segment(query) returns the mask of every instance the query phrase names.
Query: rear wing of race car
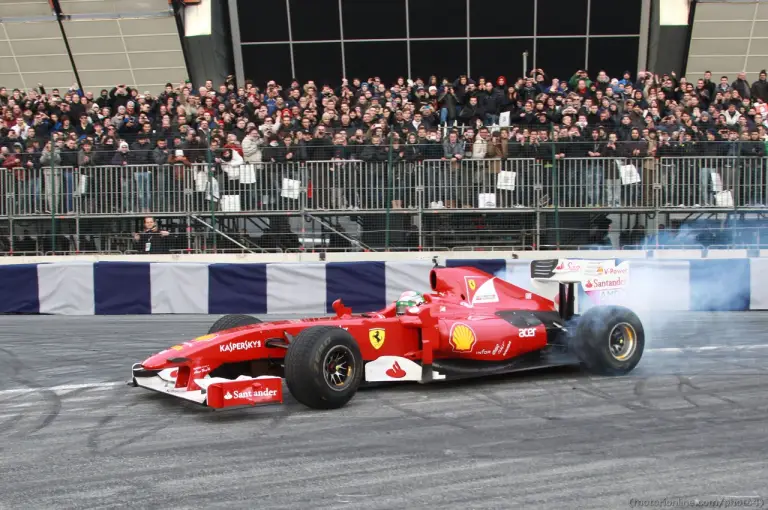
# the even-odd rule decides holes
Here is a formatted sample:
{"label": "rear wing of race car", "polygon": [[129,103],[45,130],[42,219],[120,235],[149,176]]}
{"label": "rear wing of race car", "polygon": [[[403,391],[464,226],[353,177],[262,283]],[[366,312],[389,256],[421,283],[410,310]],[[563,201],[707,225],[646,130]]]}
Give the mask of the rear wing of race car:
{"label": "rear wing of race car", "polygon": [[617,265],[615,260],[611,259],[544,259],[531,262],[531,277],[534,281],[559,283],[559,308],[561,317],[567,319],[574,315],[575,301],[575,284],[581,284],[587,295],[598,297],[607,293],[612,293],[626,287],[629,283],[629,261],[624,261]]}

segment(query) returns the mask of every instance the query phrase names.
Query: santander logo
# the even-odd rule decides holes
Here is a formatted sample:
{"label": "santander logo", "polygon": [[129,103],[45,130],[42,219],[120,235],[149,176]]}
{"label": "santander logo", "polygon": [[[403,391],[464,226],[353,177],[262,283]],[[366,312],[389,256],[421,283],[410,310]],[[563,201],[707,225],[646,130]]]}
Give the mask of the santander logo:
{"label": "santander logo", "polygon": [[607,280],[597,279],[588,280],[585,285],[585,288],[590,289],[598,289],[613,288],[620,287],[626,284],[626,279],[621,277],[616,278]]}
{"label": "santander logo", "polygon": [[406,372],[402,369],[397,361],[395,361],[392,367],[384,372],[390,377],[399,379],[405,376]]}
{"label": "santander logo", "polygon": [[555,272],[569,272],[573,271],[577,272],[582,270],[581,265],[576,263],[572,261],[561,261],[555,268]]}

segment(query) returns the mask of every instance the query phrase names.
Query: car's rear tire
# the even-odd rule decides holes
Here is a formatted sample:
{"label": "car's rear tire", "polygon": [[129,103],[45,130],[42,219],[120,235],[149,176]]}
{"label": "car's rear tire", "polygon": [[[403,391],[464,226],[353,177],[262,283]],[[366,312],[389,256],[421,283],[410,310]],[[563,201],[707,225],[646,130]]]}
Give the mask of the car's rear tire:
{"label": "car's rear tire", "polygon": [[287,387],[296,400],[310,408],[319,409],[336,409],[344,406],[353,398],[362,381],[364,368],[363,358],[356,340],[345,330],[331,326],[314,326],[303,330],[292,340],[284,359],[284,374]]}
{"label": "car's rear tire", "polygon": [[260,324],[262,321],[258,318],[247,315],[239,314],[229,314],[231,315],[226,315],[217,320],[210,328],[207,334],[211,334],[238,327],[256,324]]}
{"label": "car's rear tire", "polygon": [[575,353],[588,370],[598,375],[624,375],[632,371],[639,362],[643,354],[645,338],[643,325],[635,313],[627,308],[619,306],[597,306],[586,311],[579,319],[571,344]]}

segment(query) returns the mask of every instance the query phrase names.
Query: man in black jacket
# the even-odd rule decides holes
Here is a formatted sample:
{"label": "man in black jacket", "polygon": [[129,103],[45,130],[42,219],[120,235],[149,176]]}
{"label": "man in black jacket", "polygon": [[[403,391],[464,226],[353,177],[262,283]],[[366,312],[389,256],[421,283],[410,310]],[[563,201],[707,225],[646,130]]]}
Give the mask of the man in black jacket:
{"label": "man in black jacket", "polygon": [[73,169],[78,166],[78,151],[77,142],[74,136],[66,139],[61,150],[61,165],[63,167],[62,175],[64,186],[64,212],[67,214],[74,214],[73,197],[76,185],[74,181]]}
{"label": "man in black jacket", "polygon": [[490,81],[485,84],[485,89],[482,98],[481,108],[483,108],[485,115],[485,121],[487,124],[494,125],[499,123],[501,107],[504,97],[503,92],[499,88],[494,88],[492,83]]}
{"label": "man in black jacket", "polygon": [[741,166],[741,194],[742,203],[737,205],[756,206],[764,206],[766,202],[764,192],[766,175],[764,165],[765,147],[765,143],[761,140],[758,131],[754,130],[749,133],[749,140],[741,142],[741,156],[740,160]]}
{"label": "man in black jacket", "polygon": [[766,79],[766,70],[761,70],[759,76],[759,80],[754,82],[751,87],[751,97],[755,102],[759,99],[765,102],[768,102],[768,82]]}
{"label": "man in black jacket", "polygon": [[160,230],[152,217],[146,217],[144,220],[144,231],[141,233],[135,233],[133,236],[137,251],[141,253],[147,254],[168,253],[169,249],[168,242],[169,231]]}

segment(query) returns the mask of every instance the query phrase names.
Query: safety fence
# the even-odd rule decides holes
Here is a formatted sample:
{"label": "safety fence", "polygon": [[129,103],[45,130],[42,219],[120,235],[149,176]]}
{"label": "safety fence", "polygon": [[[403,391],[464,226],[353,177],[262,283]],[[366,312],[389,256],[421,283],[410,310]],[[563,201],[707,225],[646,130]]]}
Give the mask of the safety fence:
{"label": "safety fence", "polygon": [[346,160],[230,165],[193,164],[62,167],[31,167],[3,169],[0,178],[0,217],[38,217],[44,215],[104,216],[134,214],[230,213],[234,214],[291,213],[303,211],[347,211],[370,212],[434,209],[525,209],[556,208],[566,210],[648,210],[673,207],[731,209],[763,206],[768,203],[765,158],[740,157],[597,158],[424,160],[419,162]]}
{"label": "safety fence", "polygon": [[[395,300],[405,290],[429,291],[429,273],[433,266],[431,260],[410,260],[311,263],[79,262],[0,265],[0,313],[41,313],[79,315],[167,314],[179,313],[208,314],[241,313],[264,314],[304,313],[309,315],[331,313],[333,301],[340,298],[357,313],[378,310]],[[629,271],[627,292],[613,298],[639,312],[691,310],[701,311],[768,310],[768,286],[764,275],[768,275],[768,258],[656,260],[629,259]],[[557,292],[557,284],[532,282],[530,276],[530,261],[499,258],[462,259],[447,257],[440,262],[449,267],[472,266],[553,300]],[[581,311],[591,304],[580,288],[577,305]]]}

